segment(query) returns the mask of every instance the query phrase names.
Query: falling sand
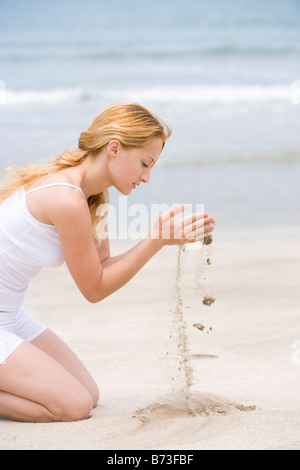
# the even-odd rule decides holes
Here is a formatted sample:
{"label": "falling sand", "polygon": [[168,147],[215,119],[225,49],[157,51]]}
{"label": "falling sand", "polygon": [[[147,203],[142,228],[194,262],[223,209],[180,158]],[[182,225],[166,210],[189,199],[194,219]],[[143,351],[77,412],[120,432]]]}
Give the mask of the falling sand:
{"label": "falling sand", "polygon": [[184,319],[184,314],[182,294],[181,283],[182,282],[181,275],[182,277],[181,267],[182,257],[185,249],[180,245],[178,253],[177,268],[175,288],[176,302],[175,307],[172,313],[173,315],[173,323],[170,338],[175,341],[175,360],[178,360],[178,367],[176,381],[174,376],[172,379],[176,384],[177,381],[177,391],[180,394],[186,408],[189,409],[190,388],[193,383],[193,372],[189,362],[189,355],[187,333],[187,324]]}
{"label": "falling sand", "polygon": [[210,234],[208,234],[204,239],[204,245],[210,245],[212,243],[213,239],[212,235]]}
{"label": "falling sand", "polygon": [[[182,263],[186,252],[185,247],[180,246],[178,253],[176,278],[175,287],[175,307],[171,309],[172,315],[172,322],[170,338],[170,348],[167,355],[173,366],[178,367],[173,371],[171,379],[173,386],[172,394],[164,396],[162,400],[158,402],[136,411],[133,417],[137,419],[144,425],[154,424],[161,420],[170,419],[176,419],[185,417],[206,416],[213,414],[227,414],[230,412],[255,410],[256,406],[246,406],[228,401],[228,400],[214,395],[202,394],[190,391],[193,384],[193,370],[190,364],[190,360],[196,355],[190,355],[187,334],[188,325],[184,317],[184,309],[191,307],[186,305],[184,307],[182,288],[183,283],[182,268]],[[195,295],[199,296],[199,290],[203,288],[203,279],[204,281],[202,270],[204,258],[209,266],[211,262],[210,258],[204,257],[203,248],[199,255],[199,264],[194,277],[195,286]],[[192,326],[202,332],[205,331],[210,334],[212,327],[206,328],[203,324],[196,322]],[[211,306],[214,302],[215,298],[211,296],[204,296],[202,303],[207,306]],[[204,239],[203,245],[211,245],[212,241],[211,234]],[[208,359],[215,358],[218,356],[208,355],[203,355]]]}
{"label": "falling sand", "polygon": [[[183,262],[186,256],[186,251],[184,246],[180,246],[178,253],[176,278],[175,287],[175,305],[172,310],[172,328],[170,338],[173,343],[172,354],[168,353],[169,358],[173,357],[177,365],[177,369],[171,379],[173,383],[173,387],[174,396],[176,395],[181,404],[182,409],[191,411],[191,398],[192,400],[191,387],[193,384],[193,370],[190,363],[190,355],[188,343],[188,325],[184,317],[184,312],[185,308],[190,308],[190,306],[184,306],[182,288],[184,280],[183,277]],[[199,253],[199,258],[198,265],[194,274],[195,290],[195,294],[198,298],[201,294],[203,279],[202,280],[203,255],[203,248]],[[206,330],[208,334],[212,331],[211,327],[207,328],[200,323],[197,322],[192,325],[200,331]],[[207,305],[211,305],[215,299],[210,296],[210,304],[207,299]],[[210,245],[212,241],[212,237],[208,236],[209,240]],[[209,297],[205,297],[203,301]],[[204,244],[203,242],[202,249]]]}
{"label": "falling sand", "polygon": [[205,328],[205,326],[199,323],[194,323],[193,326],[201,331],[203,331]]}
{"label": "falling sand", "polygon": [[[187,323],[184,318],[183,298],[182,289],[183,279],[182,266],[182,262],[186,253],[185,247],[181,246],[180,245],[178,253],[177,268],[175,288],[176,303],[173,312],[173,319],[172,332],[170,338],[174,338],[178,357],[177,384],[177,389],[173,391],[180,395],[182,407],[186,410],[191,410],[191,387],[193,384],[193,370],[190,364],[190,356],[188,344],[187,329]],[[195,276],[195,285],[196,283],[195,295],[199,296],[203,281],[201,278],[202,274],[203,260],[203,249],[200,250],[199,257],[199,263],[196,269],[198,271]],[[212,296],[205,296],[203,300],[203,304],[210,306],[215,300]],[[196,322],[192,326],[203,332],[206,328],[203,324]],[[212,236],[210,235],[204,239],[203,245],[212,243]],[[211,326],[207,330],[208,333],[212,331]]]}
{"label": "falling sand", "polygon": [[214,303],[216,299],[210,296],[205,296],[203,299],[202,303],[207,306],[213,305],[211,304]]}
{"label": "falling sand", "polygon": [[[186,411],[191,411],[191,387],[193,384],[193,370],[190,363],[190,356],[187,332],[188,325],[184,317],[184,308],[188,307],[183,305],[183,295],[182,291],[183,281],[183,262],[186,256],[186,251],[184,246],[180,246],[178,253],[176,278],[175,287],[175,305],[172,311],[172,325],[170,339],[173,343],[172,354],[168,353],[169,357],[174,359],[177,369],[171,378],[173,385],[173,390],[174,396],[177,396],[177,401],[180,402],[180,408]],[[203,255],[202,250],[199,253],[199,260],[194,277],[195,287],[195,294],[198,298],[203,281],[202,277]],[[194,327],[203,332],[206,327],[199,322],[193,324]],[[212,241],[212,237],[210,237],[209,245]],[[207,332],[213,331],[210,327]],[[213,303],[214,299],[210,302]]]}

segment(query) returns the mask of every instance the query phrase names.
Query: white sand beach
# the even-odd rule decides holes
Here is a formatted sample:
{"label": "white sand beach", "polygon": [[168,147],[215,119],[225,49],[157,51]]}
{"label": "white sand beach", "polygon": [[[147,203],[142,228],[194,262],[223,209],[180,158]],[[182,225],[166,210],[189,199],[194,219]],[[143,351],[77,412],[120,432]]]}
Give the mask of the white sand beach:
{"label": "white sand beach", "polygon": [[[212,244],[198,251],[182,251],[178,273],[178,247],[167,247],[157,254],[131,282],[115,294],[96,305],[88,304],[78,291],[65,266],[52,270],[44,270],[32,283],[26,299],[26,307],[58,334],[73,348],[93,374],[100,388],[101,398],[98,406],[87,420],[71,423],[29,424],[0,419],[0,449],[153,449],[180,449],[184,450],[213,449],[300,449],[300,443],[300,346],[300,232],[280,229],[262,232],[216,233]],[[127,242],[111,242],[112,254],[118,254]],[[217,299],[209,306],[202,304],[205,295]]]}

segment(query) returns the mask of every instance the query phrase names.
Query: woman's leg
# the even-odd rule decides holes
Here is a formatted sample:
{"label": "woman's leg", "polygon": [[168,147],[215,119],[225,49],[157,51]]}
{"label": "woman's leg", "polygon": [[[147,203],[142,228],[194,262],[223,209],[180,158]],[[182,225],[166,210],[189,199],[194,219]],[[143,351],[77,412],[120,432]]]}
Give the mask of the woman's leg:
{"label": "woman's leg", "polygon": [[97,405],[99,398],[99,390],[94,380],[86,368],[74,353],[55,333],[48,329],[47,329],[30,343],[42,350],[60,364],[78,380],[89,392],[93,399],[93,407]]}
{"label": "woman's leg", "polygon": [[32,344],[24,342],[7,358],[6,362],[0,365],[0,415],[16,420],[31,422],[70,421],[75,421],[86,418],[92,410],[94,404],[92,396],[80,381],[76,378],[54,359],[37,347]]}

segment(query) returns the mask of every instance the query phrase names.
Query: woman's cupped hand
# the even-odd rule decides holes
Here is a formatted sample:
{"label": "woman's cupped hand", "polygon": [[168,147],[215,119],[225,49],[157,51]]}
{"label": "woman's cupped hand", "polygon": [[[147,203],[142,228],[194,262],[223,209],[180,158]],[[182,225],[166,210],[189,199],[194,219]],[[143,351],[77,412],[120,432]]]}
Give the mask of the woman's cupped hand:
{"label": "woman's cupped hand", "polygon": [[155,222],[148,238],[161,241],[162,245],[181,245],[195,242],[203,240],[209,233],[213,232],[216,224],[214,217],[205,212],[195,213],[184,216],[185,204],[177,204],[168,211],[161,214]]}

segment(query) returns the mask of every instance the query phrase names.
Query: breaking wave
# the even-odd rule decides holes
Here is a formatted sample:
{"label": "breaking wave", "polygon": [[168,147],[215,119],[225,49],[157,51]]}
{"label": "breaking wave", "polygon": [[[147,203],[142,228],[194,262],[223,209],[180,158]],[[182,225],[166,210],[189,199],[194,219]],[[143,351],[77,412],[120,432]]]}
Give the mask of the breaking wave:
{"label": "breaking wave", "polygon": [[163,103],[195,105],[218,104],[222,105],[240,103],[244,103],[289,102],[297,104],[300,102],[300,80],[290,85],[271,85],[267,86],[259,85],[194,85],[172,86],[156,86],[148,88],[136,89],[122,89],[90,90],[80,88],[41,90],[5,90],[4,85],[0,91],[0,104],[9,106],[44,105],[53,105],[61,103],[77,103],[87,101],[108,101],[126,100],[131,101]]}

